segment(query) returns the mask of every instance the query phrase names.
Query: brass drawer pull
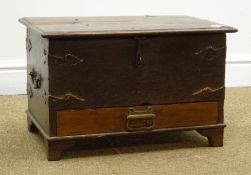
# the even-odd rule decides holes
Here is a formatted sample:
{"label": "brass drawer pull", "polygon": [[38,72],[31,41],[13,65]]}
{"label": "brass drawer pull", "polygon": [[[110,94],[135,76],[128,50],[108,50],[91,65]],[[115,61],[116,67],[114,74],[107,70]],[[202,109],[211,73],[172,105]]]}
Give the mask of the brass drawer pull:
{"label": "brass drawer pull", "polygon": [[129,111],[127,116],[126,129],[129,131],[144,131],[151,130],[154,128],[155,124],[155,119],[156,115],[153,112],[153,108],[150,106],[146,106],[142,107],[135,107],[129,108]]}

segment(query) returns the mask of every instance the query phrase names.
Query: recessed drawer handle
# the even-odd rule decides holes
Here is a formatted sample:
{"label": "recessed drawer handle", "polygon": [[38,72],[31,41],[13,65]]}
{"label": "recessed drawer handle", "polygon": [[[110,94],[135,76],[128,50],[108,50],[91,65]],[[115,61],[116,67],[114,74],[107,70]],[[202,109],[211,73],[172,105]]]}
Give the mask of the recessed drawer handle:
{"label": "recessed drawer handle", "polygon": [[154,128],[155,124],[155,119],[156,115],[153,112],[153,108],[150,106],[142,107],[135,107],[129,108],[129,110],[126,120],[127,118],[126,125],[126,129],[129,131],[144,131],[151,130]]}

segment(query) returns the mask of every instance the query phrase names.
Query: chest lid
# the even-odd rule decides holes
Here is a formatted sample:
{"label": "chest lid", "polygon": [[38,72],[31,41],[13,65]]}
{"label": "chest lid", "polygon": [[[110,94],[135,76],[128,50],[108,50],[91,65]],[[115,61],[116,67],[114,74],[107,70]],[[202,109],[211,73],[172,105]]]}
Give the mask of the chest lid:
{"label": "chest lid", "polygon": [[40,33],[43,37],[48,38],[74,37],[99,36],[138,35],[160,35],[191,33],[219,33],[236,32],[238,29],[228,26],[205,20],[192,17],[184,16],[118,16],[112,17],[29,17],[21,18],[19,21],[28,27]]}

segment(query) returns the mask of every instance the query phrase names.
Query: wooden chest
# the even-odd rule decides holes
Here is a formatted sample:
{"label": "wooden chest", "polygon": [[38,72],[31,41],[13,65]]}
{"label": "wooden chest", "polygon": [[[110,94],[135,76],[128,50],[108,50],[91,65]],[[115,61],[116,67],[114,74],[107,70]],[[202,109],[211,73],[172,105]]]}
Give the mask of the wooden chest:
{"label": "wooden chest", "polygon": [[223,121],[224,87],[226,47],[226,32],[237,32],[235,28],[196,18],[181,16],[144,16],[140,17],[91,17],[41,18],[23,18],[19,21],[27,26],[26,48],[27,52],[27,82],[28,104],[27,116],[28,127],[31,132],[41,131],[48,149],[48,160],[58,160],[62,152],[75,144],[77,140],[90,137],[94,138],[102,136],[135,134],[153,132],[184,130],[196,130],[208,139],[211,146],[223,146],[223,129],[225,125]]}

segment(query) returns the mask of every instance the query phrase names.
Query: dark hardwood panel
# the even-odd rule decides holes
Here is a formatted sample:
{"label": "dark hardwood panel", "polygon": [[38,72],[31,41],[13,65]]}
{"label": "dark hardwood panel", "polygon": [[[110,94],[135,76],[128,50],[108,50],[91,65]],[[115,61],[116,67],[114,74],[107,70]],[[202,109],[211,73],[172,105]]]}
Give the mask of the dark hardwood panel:
{"label": "dark hardwood panel", "polygon": [[[226,51],[225,38],[225,34],[216,34],[212,35],[186,35],[132,38],[134,37],[79,39],[50,39],[49,66],[50,82],[49,108],[55,110],[93,108],[98,107],[133,106],[147,104],[161,104],[220,100],[224,99],[224,89],[225,57]],[[135,65],[140,57],[141,65]]]}
{"label": "dark hardwood panel", "polygon": [[[116,108],[105,108],[87,109],[79,110],[57,111],[57,135],[59,136],[92,134],[105,133],[120,132],[129,131],[126,127],[127,118],[129,109],[128,107],[118,107]],[[154,105],[152,106],[155,116],[155,124],[152,130],[157,129],[177,127],[193,126],[206,125],[217,124],[218,118],[218,102],[203,102],[199,103],[187,103],[183,104],[161,105]]]}

